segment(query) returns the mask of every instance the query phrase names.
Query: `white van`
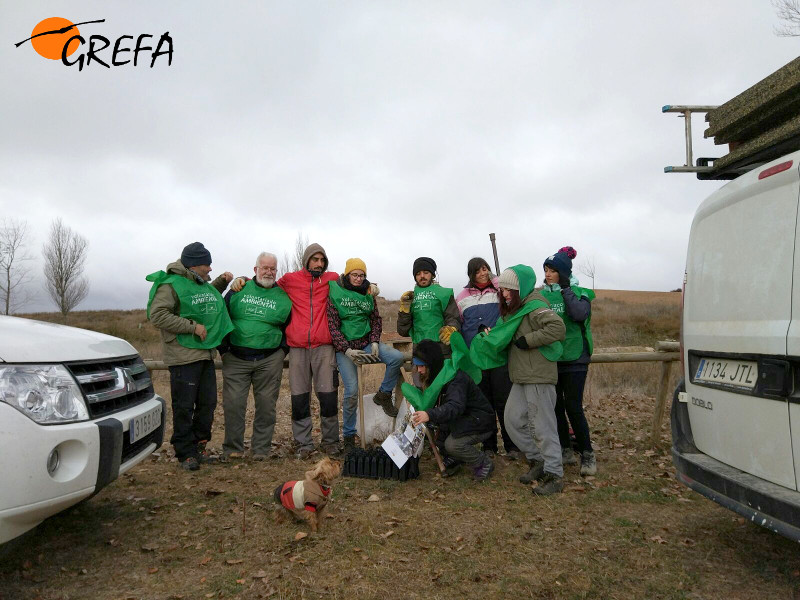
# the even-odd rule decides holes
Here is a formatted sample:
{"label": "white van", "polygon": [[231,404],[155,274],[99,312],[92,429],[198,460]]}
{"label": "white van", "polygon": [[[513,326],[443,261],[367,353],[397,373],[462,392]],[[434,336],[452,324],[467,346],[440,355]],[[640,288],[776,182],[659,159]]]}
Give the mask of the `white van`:
{"label": "white van", "polygon": [[99,492],[103,487],[146,458],[162,444],[165,426],[165,401],[154,392],[149,372],[134,348],[126,341],[91,331],[14,317],[0,316],[0,545],[33,528],[45,519]]}
{"label": "white van", "polygon": [[684,283],[682,322],[683,380],[676,391],[671,413],[673,456],[679,480],[705,496],[763,526],[800,542],[800,333],[800,245],[798,215],[800,196],[800,152],[795,152],[759,166],[733,180],[707,198],[697,210],[691,228]]}

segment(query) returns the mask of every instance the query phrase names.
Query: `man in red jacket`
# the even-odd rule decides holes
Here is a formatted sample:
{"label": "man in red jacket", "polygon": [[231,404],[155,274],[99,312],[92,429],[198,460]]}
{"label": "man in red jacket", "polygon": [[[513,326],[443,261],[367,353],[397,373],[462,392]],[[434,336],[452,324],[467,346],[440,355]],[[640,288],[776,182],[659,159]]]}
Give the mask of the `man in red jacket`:
{"label": "man in red jacket", "polygon": [[321,432],[322,436],[321,449],[328,454],[339,454],[338,393],[337,389],[335,352],[329,331],[326,311],[329,289],[328,281],[337,281],[339,274],[327,271],[329,261],[324,249],[318,244],[312,243],[305,250],[303,256],[304,269],[283,275],[277,282],[293,302],[286,334],[289,347],[289,375],[292,409],[292,427],[300,458],[306,458],[314,451],[310,402],[312,383],[320,405]]}

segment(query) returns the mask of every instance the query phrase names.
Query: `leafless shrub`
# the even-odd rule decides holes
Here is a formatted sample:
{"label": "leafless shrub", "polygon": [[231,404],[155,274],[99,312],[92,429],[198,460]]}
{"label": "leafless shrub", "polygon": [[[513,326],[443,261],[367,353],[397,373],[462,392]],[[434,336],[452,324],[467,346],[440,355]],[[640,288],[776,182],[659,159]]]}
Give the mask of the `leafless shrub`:
{"label": "leafless shrub", "polygon": [[304,268],[303,261],[303,255],[306,248],[309,244],[309,237],[298,231],[295,241],[294,249],[291,255],[287,252],[284,252],[283,256],[279,262],[278,269],[278,278],[286,273],[300,270]]}

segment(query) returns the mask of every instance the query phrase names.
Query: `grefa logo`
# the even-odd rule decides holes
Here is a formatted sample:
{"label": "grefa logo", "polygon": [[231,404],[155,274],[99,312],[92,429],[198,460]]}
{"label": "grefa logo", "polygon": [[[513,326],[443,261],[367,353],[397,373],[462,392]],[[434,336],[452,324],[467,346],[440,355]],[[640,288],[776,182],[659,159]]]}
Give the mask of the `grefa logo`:
{"label": "grefa logo", "polygon": [[[101,34],[93,34],[87,39],[80,33],[79,26],[106,22],[102,19],[75,23],[61,17],[52,17],[43,20],[35,26],[29,38],[15,44],[16,48],[30,41],[33,48],[40,56],[53,60],[60,60],[66,66],[77,65],[79,71],[93,63],[109,68],[131,64],[139,66],[141,53],[149,54],[151,69],[159,57],[166,55],[168,67],[172,64],[173,52],[173,41],[168,32],[163,33],[153,49],[151,40],[155,37],[150,34],[140,34],[135,38],[131,35],[121,35],[111,47],[111,40]],[[80,49],[78,58],[68,59]],[[143,59],[142,64],[148,62]]]}

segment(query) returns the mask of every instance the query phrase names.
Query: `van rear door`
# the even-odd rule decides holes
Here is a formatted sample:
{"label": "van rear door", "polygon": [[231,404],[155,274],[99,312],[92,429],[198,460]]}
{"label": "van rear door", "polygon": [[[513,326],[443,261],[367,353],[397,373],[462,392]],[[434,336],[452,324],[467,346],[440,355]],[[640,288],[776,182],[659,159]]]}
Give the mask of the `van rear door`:
{"label": "van rear door", "polygon": [[[787,339],[787,354],[794,359],[800,359],[800,237],[800,222],[795,229],[795,258],[793,277],[794,282],[792,300],[792,318]],[[792,361],[792,392],[789,398],[789,409],[796,480],[800,484],[800,362]],[[787,171],[787,178],[794,184],[794,196],[800,198],[800,152],[796,152],[772,164],[780,164],[792,160],[792,165]],[[777,177],[778,173],[770,177]]]}
{"label": "van rear door", "polygon": [[[765,375],[771,377],[786,364],[787,345],[793,306],[800,306],[792,291],[798,210],[798,169],[794,167],[769,177],[757,178],[764,169],[756,169],[729,183],[707,199],[697,212],[691,230],[688,254],[683,319],[683,328],[688,408],[695,445],[703,452],[720,461],[761,478],[793,489],[797,489],[793,454],[789,403],[786,396],[768,389],[759,378]],[[795,346],[800,348],[800,328],[798,324]],[[800,427],[799,411],[795,423]]]}

